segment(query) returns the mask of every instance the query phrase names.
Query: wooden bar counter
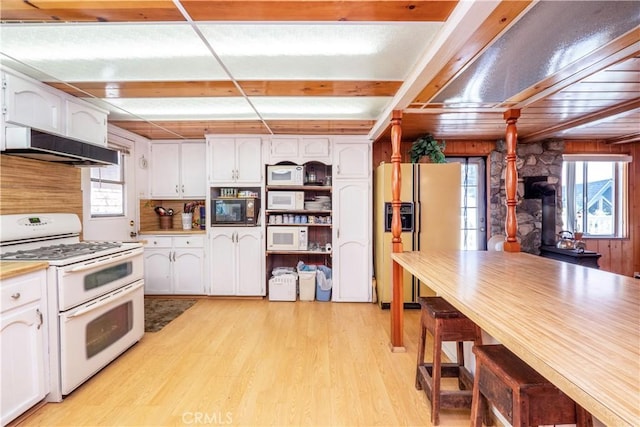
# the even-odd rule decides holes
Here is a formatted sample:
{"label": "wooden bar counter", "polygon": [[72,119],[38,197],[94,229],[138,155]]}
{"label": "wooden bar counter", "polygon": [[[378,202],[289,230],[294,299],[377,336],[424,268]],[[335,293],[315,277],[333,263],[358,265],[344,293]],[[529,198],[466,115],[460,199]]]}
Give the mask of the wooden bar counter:
{"label": "wooden bar counter", "polygon": [[393,253],[391,258],[444,298],[596,417],[609,426],[640,426],[640,282],[629,277],[524,253],[472,251],[428,251]]}

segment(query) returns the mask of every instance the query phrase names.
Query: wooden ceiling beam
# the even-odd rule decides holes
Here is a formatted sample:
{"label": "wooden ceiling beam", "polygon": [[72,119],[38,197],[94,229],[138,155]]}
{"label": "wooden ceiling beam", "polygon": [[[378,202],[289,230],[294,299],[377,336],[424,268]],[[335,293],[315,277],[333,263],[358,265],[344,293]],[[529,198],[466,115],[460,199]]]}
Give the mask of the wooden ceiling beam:
{"label": "wooden ceiling beam", "polygon": [[[93,96],[99,98],[207,97],[238,97],[242,95],[230,80],[222,81],[154,81],[90,82],[48,83],[53,87],[78,97]],[[400,81],[315,81],[302,80],[298,81],[237,81],[240,86],[248,96],[393,96],[401,85]]]}
{"label": "wooden ceiling beam", "polygon": [[323,1],[318,0],[280,1],[269,0],[247,1],[234,0],[228,1],[216,1],[182,0],[181,3],[194,21],[226,21],[379,21],[434,21],[443,22],[448,18],[459,1],[454,1],[412,0],[414,1],[382,0],[367,1],[361,0]]}
{"label": "wooden ceiling beam", "polygon": [[[459,0],[415,0],[409,1],[387,0],[362,1],[356,0],[328,1],[313,0],[282,1],[266,0],[242,1],[238,0],[218,1],[184,0],[181,3],[194,21],[377,21],[422,21],[445,22],[457,4]],[[0,12],[0,20],[14,22],[136,22],[185,21],[182,15],[172,0],[111,1],[97,0],[68,1],[50,0],[3,0]]]}

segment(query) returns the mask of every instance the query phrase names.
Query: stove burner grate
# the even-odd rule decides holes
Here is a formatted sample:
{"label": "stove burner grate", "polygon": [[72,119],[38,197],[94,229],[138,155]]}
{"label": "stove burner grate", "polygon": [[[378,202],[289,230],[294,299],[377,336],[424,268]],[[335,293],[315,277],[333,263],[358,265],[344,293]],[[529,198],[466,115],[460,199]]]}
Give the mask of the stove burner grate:
{"label": "stove burner grate", "polygon": [[77,256],[87,255],[113,248],[121,247],[122,243],[116,242],[79,242],[81,243],[53,245],[29,250],[22,250],[0,254],[0,259],[7,260],[11,259],[20,260],[60,260]]}

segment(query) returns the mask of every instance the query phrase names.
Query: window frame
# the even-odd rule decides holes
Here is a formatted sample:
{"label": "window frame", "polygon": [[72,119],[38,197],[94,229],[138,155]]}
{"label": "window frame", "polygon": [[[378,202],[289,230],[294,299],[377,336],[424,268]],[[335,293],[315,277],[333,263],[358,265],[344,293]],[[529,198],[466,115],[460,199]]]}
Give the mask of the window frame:
{"label": "window frame", "polygon": [[[94,169],[100,173],[103,167],[92,167],[89,173],[90,180],[89,185],[90,197],[89,195],[90,217],[93,218],[118,218],[126,216],[126,201],[125,160],[125,153],[118,151],[119,180],[105,179],[101,178],[95,178],[91,175]],[[103,183],[107,184],[120,185],[122,190],[121,193],[122,211],[119,213],[107,213],[101,214],[97,213],[93,213],[93,199],[92,194],[94,182],[101,184]]]}
{"label": "window frame", "polygon": [[[625,239],[629,237],[629,164],[632,156],[608,154],[604,155],[580,155],[564,154],[563,159],[562,172],[563,184],[562,209],[563,229],[574,232],[579,228],[584,238],[595,239]],[[587,188],[589,183],[588,179],[589,163],[608,162],[613,163],[612,204],[613,216],[612,233],[606,234],[589,234],[588,229],[588,215],[583,215],[580,220],[581,224],[577,228],[576,195],[575,189],[582,184],[583,210],[588,210],[588,193]],[[583,162],[582,183],[577,183],[576,176],[576,166],[578,162]]]}

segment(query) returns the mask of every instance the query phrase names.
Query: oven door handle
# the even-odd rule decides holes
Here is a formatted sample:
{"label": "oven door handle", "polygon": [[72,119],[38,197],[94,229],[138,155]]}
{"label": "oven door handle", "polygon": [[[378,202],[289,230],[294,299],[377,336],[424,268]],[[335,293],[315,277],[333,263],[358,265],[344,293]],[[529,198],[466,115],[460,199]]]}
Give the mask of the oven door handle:
{"label": "oven door handle", "polygon": [[84,264],[79,265],[71,268],[67,270],[64,270],[65,274],[74,273],[105,266],[111,264],[115,264],[122,261],[126,259],[133,258],[136,254],[135,250],[134,252],[127,252],[110,256],[106,259],[104,259]]}
{"label": "oven door handle", "polygon": [[107,304],[111,303],[114,297],[119,298],[134,292],[144,286],[144,281],[141,280],[135,283],[124,287],[98,299],[98,301],[87,306],[69,315],[65,315],[66,320],[81,316]]}

